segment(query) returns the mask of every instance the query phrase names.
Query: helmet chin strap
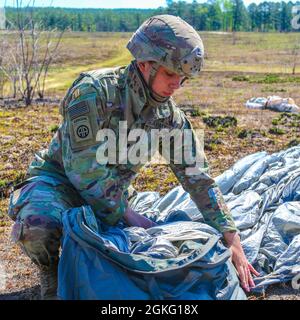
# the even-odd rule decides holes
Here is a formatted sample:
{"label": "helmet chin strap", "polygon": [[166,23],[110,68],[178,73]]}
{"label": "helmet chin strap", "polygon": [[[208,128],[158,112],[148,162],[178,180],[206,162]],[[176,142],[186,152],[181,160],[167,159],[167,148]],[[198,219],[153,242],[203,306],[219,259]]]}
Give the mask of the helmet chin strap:
{"label": "helmet chin strap", "polygon": [[152,91],[152,88],[154,81],[155,78],[159,68],[159,64],[156,62],[152,62],[151,65],[151,67],[149,75],[148,85],[151,91]]}
{"label": "helmet chin strap", "polygon": [[149,77],[148,84],[147,84],[151,97],[152,98],[157,102],[162,103],[167,102],[165,101],[169,100],[169,97],[164,97],[157,94],[153,91],[153,84],[158,71],[160,65],[156,62],[152,62]]}

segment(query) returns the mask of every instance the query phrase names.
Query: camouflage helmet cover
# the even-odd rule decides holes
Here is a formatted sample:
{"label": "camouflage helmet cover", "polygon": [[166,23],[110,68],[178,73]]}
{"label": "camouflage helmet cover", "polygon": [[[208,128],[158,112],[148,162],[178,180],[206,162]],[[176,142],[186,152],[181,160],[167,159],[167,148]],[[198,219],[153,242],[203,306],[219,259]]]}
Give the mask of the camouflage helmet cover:
{"label": "camouflage helmet cover", "polygon": [[203,64],[204,53],[204,49],[202,41],[199,35],[194,28],[179,17],[168,15],[158,15],[152,17],[145,21],[133,35],[126,46],[137,61],[154,61],[180,75],[190,77],[197,75],[200,71]]}

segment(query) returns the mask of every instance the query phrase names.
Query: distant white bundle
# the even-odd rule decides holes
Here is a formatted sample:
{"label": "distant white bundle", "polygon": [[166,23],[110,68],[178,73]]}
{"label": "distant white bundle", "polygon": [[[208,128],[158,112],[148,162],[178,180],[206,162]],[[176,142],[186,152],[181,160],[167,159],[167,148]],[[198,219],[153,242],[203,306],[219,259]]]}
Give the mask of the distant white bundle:
{"label": "distant white bundle", "polygon": [[262,97],[252,98],[248,100],[245,104],[247,108],[252,109],[269,109],[274,111],[285,112],[299,113],[300,112],[300,108],[296,105],[294,100],[291,98],[283,98],[279,96],[269,96],[266,98]]}
{"label": "distant white bundle", "polygon": [[246,105],[247,108],[252,109],[264,109],[267,102],[267,98],[261,97],[256,98],[254,97],[247,101],[245,105]]}
{"label": "distant white bundle", "polygon": [[6,289],[6,274],[5,267],[1,264],[1,260],[0,263],[0,292]]}

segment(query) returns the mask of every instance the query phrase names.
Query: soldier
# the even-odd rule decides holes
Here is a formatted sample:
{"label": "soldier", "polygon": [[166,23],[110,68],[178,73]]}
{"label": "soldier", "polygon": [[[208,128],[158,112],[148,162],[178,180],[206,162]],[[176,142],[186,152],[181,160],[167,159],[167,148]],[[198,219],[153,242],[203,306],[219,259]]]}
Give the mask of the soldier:
{"label": "soldier", "polygon": [[[122,219],[130,226],[151,227],[154,223],[130,209],[130,183],[143,164],[100,164],[97,160],[97,148],[105,142],[100,142],[96,139],[98,131],[107,127],[117,133],[120,121],[126,121],[129,129],[140,128],[149,133],[153,128],[183,129],[193,129],[182,111],[177,108],[171,97],[186,79],[199,74],[203,63],[204,50],[201,38],[191,26],[178,17],[167,15],[153,16],[143,23],[130,40],[127,47],[135,59],[128,66],[109,69],[103,69],[81,74],[68,91],[61,105],[62,123],[52,140],[48,149],[38,152],[28,170],[29,178],[15,189],[11,196],[9,214],[15,222],[12,232],[12,240],[19,243],[24,252],[39,266],[41,278],[41,299],[55,299],[57,289],[57,267],[59,259],[60,240],[62,233],[62,214],[67,209],[89,204],[97,217],[104,223],[115,225]],[[237,269],[242,286],[247,291],[254,286],[251,273],[258,274],[248,262],[241,246],[236,226],[219,189],[209,174],[206,159],[201,174],[189,177],[186,173],[187,163],[176,164],[171,159],[170,166],[183,187],[189,194],[201,212],[207,224],[211,225],[222,233],[225,241],[232,252],[232,260]]]}

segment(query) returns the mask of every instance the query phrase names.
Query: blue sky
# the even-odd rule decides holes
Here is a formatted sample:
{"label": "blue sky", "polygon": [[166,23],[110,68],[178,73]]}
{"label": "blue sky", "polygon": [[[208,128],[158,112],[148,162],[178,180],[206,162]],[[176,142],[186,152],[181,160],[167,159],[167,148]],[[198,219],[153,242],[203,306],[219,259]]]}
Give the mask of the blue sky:
{"label": "blue sky", "polygon": [[[53,1],[53,6],[60,7],[85,8],[156,8],[160,6],[165,6],[166,2],[165,0],[39,0],[35,0],[35,6],[48,6]],[[5,5],[10,6],[14,4],[17,0],[0,0],[0,7]],[[264,0],[244,0],[244,3],[247,5],[254,2],[259,3]],[[27,4],[30,0],[22,0],[23,4]],[[198,0],[199,3],[206,2],[202,0]],[[275,2],[282,1],[280,0],[270,0]],[[186,0],[186,2],[192,2],[192,0]],[[32,4],[33,0],[31,0]],[[295,2],[296,0],[292,1]]]}

